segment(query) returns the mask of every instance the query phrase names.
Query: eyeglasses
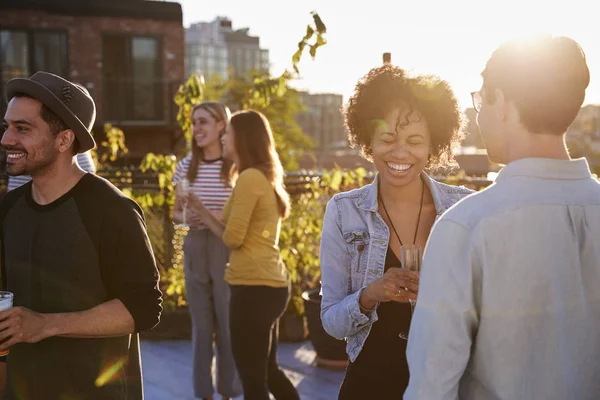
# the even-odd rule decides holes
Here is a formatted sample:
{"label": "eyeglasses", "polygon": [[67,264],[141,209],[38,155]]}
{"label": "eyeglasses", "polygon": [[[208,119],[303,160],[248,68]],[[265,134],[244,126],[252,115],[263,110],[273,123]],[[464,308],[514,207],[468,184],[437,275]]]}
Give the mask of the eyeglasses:
{"label": "eyeglasses", "polygon": [[475,91],[477,92],[471,92],[472,102],[474,108],[477,113],[479,113],[480,112],[483,101],[481,94],[479,91]]}

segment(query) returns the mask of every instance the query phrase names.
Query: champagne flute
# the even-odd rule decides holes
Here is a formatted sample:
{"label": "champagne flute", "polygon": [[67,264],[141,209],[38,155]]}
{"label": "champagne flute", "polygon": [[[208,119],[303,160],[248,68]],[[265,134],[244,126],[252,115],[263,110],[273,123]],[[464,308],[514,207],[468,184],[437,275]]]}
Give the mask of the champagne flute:
{"label": "champagne flute", "polygon": [[187,198],[189,193],[190,187],[189,182],[187,178],[182,178],[177,185],[176,189],[180,197],[186,200],[182,202],[182,218],[183,220],[181,226],[188,226],[186,221],[187,207]]}
{"label": "champagne flute", "polygon": [[[414,272],[420,273],[423,253],[423,248],[419,245],[404,245],[400,247],[400,262],[402,267]],[[411,317],[412,317],[417,300],[409,299],[409,301],[411,308]],[[408,334],[402,333],[398,336],[406,340],[408,339]]]}

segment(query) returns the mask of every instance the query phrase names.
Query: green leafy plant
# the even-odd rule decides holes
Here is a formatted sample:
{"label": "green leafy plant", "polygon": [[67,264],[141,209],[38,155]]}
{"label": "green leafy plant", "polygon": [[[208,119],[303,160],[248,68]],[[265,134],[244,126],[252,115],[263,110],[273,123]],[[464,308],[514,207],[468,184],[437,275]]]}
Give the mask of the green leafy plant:
{"label": "green leafy plant", "polygon": [[[310,55],[314,60],[318,48],[326,44],[327,42],[324,36],[326,32],[326,27],[318,14],[314,11],[310,13],[313,17],[313,21],[314,25],[308,25],[306,29],[306,34],[298,44],[298,49],[292,57],[292,66],[295,73],[299,75],[299,70],[298,65],[306,48],[308,47]],[[314,37],[314,41],[310,44],[310,40]]]}
{"label": "green leafy plant", "polygon": [[193,106],[200,103],[204,100],[205,86],[204,76],[192,74],[185,83],[180,86],[174,97],[174,103],[178,106],[178,111],[176,119],[179,126],[186,138],[187,143],[191,143],[192,133],[192,128],[191,117]]}
{"label": "green leafy plant", "polygon": [[158,190],[154,192],[145,192],[137,193],[133,191],[131,195],[143,208],[147,217],[149,236],[157,261],[161,278],[160,286],[163,292],[164,306],[169,310],[186,304],[182,251],[185,228],[175,227],[172,222],[172,210],[174,205],[175,195],[172,181],[177,161],[174,155],[159,155],[150,153],[143,160],[140,166],[141,172],[151,172],[157,175]]}
{"label": "green leafy plant", "polygon": [[[320,177],[300,177],[300,181],[293,182],[293,190],[290,190],[291,194],[292,204],[290,217],[283,222],[280,238],[280,247],[283,260],[287,267],[292,281],[292,297],[287,311],[301,315],[304,313],[303,302],[301,296],[303,291],[317,286],[321,278],[319,252],[324,212],[327,203],[334,194],[344,191],[363,186],[367,177],[367,171],[363,168],[347,171],[338,168],[330,171],[324,171]],[[289,176],[287,185],[291,186],[293,178]]]}
{"label": "green leafy plant", "polygon": [[121,129],[106,122],[103,127],[104,135],[104,139],[100,141],[95,149],[91,151],[91,155],[95,163],[97,171],[98,170],[109,167],[111,162],[113,162],[122,157],[128,154],[128,149],[126,145],[125,134]]}

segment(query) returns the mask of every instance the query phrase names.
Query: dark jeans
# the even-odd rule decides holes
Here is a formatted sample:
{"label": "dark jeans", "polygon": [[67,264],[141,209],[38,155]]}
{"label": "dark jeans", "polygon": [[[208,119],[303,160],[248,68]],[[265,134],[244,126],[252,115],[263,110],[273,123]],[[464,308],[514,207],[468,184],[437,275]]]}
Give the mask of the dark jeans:
{"label": "dark jeans", "polygon": [[294,386],[277,364],[278,322],[279,318],[286,308],[289,298],[289,288],[275,288],[267,286],[253,286],[231,285],[230,312],[230,325],[232,350],[237,369],[242,382],[245,400],[268,400],[270,391],[277,400],[296,400],[300,397]]}

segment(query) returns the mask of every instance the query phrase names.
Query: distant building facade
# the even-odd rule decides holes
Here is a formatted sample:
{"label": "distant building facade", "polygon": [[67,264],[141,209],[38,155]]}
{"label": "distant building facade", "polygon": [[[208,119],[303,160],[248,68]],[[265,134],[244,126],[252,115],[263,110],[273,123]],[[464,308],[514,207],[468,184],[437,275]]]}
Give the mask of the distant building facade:
{"label": "distant building facade", "polygon": [[347,135],[344,125],[342,112],[343,102],[343,96],[338,94],[313,94],[302,91],[300,93],[302,101],[306,108],[303,112],[297,114],[297,120],[298,123],[306,134],[313,138],[317,150],[325,150],[329,148],[348,148],[348,142]]}
{"label": "distant building facade", "polygon": [[300,161],[301,167],[307,169],[327,169],[336,166],[343,168],[351,169],[359,167],[372,168],[372,164],[360,156],[359,150],[350,148],[346,130],[344,126],[342,109],[343,105],[343,96],[338,94],[324,93],[313,94],[305,91],[299,91],[305,110],[297,114],[296,119],[303,132],[313,139],[315,146],[314,152]]}
{"label": "distant building facade", "polygon": [[[572,157],[585,157],[595,173],[600,174],[600,105],[585,105],[580,110],[578,115],[567,131],[566,138],[569,149]],[[469,108],[464,111],[468,120],[466,137],[462,143],[463,148],[459,150],[459,154],[455,157],[459,163],[461,168],[469,175],[483,175],[485,168],[485,146],[476,121],[477,114],[473,108]],[[494,171],[498,170],[498,166],[490,163],[490,171]]]}
{"label": "distant building facade", "polygon": [[249,35],[249,28],[234,30],[230,19],[223,17],[217,17],[214,21],[194,23],[185,31],[186,51],[186,76],[199,72],[207,77],[216,74],[227,80],[231,71],[236,75],[246,75],[249,71],[269,72],[269,51],[261,48],[259,37]]}
{"label": "distant building facade", "polygon": [[585,157],[588,161],[592,170],[600,176],[600,105],[587,105],[582,107],[576,119],[570,126],[566,137],[572,157]]}
{"label": "distant building facade", "polygon": [[476,120],[477,114],[474,108],[467,108],[465,111],[465,115],[467,119],[466,136],[462,143],[463,146],[468,147],[475,147],[479,149],[484,149],[485,147]]}

